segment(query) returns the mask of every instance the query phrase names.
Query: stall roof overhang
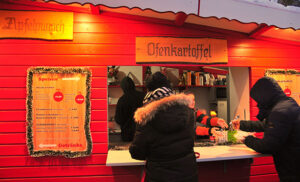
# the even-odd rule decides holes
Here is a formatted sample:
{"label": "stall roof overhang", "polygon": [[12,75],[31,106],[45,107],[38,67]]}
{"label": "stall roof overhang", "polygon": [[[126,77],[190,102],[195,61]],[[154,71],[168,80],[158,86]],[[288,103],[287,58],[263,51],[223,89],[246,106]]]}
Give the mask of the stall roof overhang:
{"label": "stall roof overhang", "polygon": [[179,26],[185,24],[189,24],[210,27],[244,33],[249,35],[249,37],[254,38],[282,41],[298,45],[300,45],[300,0],[293,0],[294,6],[284,6],[280,2],[284,0],[194,0],[133,0],[126,1],[122,0],[57,0],[53,1],[47,0],[38,0],[34,1],[28,0],[5,0],[11,3],[28,3],[37,6],[42,6],[56,9],[97,14],[104,12],[110,12],[165,20],[170,21]]}
{"label": "stall roof overhang", "polygon": [[124,7],[133,8],[137,7],[143,10],[150,9],[159,12],[174,12],[172,13],[182,12],[188,15],[193,14],[202,17],[209,17],[226,18],[230,20],[237,20],[241,22],[248,23],[254,22],[259,24],[264,23],[268,25],[273,25],[282,28],[287,28],[300,29],[300,0],[292,0],[290,4],[285,6],[282,0],[211,0],[126,0],[128,1],[120,0],[55,0],[60,3],[72,3],[76,2],[82,4],[90,3],[94,5],[104,5],[108,7]]}

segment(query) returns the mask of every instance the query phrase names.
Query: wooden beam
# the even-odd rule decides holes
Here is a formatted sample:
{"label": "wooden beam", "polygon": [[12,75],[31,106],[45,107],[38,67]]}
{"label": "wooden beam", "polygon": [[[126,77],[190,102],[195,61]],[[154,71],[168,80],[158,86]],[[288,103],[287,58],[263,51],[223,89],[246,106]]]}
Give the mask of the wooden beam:
{"label": "wooden beam", "polygon": [[99,6],[97,6],[90,4],[90,8],[91,14],[99,15],[100,14],[100,10]]}
{"label": "wooden beam", "polygon": [[259,25],[256,29],[249,33],[249,37],[252,38],[256,38],[263,34],[265,32],[271,29],[272,27],[273,29],[273,26],[269,26],[265,24],[260,24],[262,25]]}

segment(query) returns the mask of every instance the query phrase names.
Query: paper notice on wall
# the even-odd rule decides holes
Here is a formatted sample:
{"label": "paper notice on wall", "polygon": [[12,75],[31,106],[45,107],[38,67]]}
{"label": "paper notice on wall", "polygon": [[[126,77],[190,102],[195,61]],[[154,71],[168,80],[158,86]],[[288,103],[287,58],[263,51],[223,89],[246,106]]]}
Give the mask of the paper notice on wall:
{"label": "paper notice on wall", "polygon": [[90,149],[89,142],[91,141],[89,133],[89,122],[90,116],[89,105],[90,107],[89,98],[90,92],[88,83],[90,78],[88,70],[79,68],[75,69],[67,68],[35,68],[28,71],[28,77],[27,120],[29,128],[28,129],[28,143],[30,144],[31,154],[35,156],[55,154],[56,155],[65,155],[68,157],[73,157],[86,155]]}
{"label": "paper notice on wall", "polygon": [[300,75],[298,72],[294,71],[276,70],[266,70],[266,76],[268,76],[274,78],[278,83],[286,95],[293,98],[297,101],[298,104],[300,104]]}

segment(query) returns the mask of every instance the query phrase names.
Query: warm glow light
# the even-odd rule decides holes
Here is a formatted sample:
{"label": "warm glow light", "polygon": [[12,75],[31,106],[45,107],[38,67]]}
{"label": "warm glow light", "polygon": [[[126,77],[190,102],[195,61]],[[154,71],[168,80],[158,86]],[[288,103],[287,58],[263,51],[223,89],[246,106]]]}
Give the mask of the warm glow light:
{"label": "warm glow light", "polygon": [[262,36],[267,37],[275,38],[284,37],[285,40],[296,41],[298,41],[299,43],[300,37],[300,30],[295,30],[291,28],[287,29],[286,29],[275,28],[271,29],[263,33]]}
{"label": "warm glow light", "polygon": [[240,47],[250,47],[250,45],[246,43],[241,43],[236,46]]}

